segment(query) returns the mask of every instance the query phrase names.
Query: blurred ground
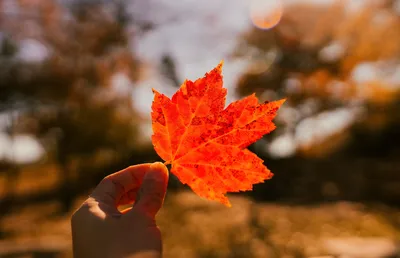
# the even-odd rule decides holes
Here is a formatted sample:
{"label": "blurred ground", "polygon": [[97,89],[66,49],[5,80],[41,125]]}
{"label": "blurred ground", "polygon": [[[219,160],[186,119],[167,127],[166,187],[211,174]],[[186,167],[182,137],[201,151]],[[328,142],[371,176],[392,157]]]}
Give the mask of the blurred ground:
{"label": "blurred ground", "polygon": [[[400,210],[376,203],[360,203],[350,202],[318,203],[307,205],[299,205],[287,203],[269,203],[257,202],[240,194],[231,194],[232,208],[227,208],[219,204],[202,199],[189,190],[179,192],[170,191],[167,196],[164,207],[157,217],[158,222],[164,236],[165,257],[308,257],[321,255],[346,254],[361,254],[361,256],[347,256],[351,257],[389,257],[400,250],[396,246],[396,241],[400,241]],[[63,206],[56,199],[14,207],[0,218],[1,235],[6,240],[0,240],[0,257],[7,257],[4,253],[18,253],[26,249],[31,251],[36,249],[37,257],[46,257],[43,253],[54,251],[57,257],[71,257],[70,215],[87,196],[83,195],[75,200],[71,211],[67,213],[59,213]],[[31,183],[32,171],[24,171],[15,192],[17,198],[43,191],[58,183],[53,174],[44,169],[40,172],[35,172],[35,184]],[[362,254],[365,248],[373,249],[366,256]],[[26,254],[8,257],[34,257]]]}

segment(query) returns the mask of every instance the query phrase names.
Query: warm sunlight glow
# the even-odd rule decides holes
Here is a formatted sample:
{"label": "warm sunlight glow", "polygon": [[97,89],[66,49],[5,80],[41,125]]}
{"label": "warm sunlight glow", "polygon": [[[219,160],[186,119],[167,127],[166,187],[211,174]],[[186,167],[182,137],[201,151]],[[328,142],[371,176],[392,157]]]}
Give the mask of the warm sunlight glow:
{"label": "warm sunlight glow", "polygon": [[251,0],[250,11],[250,16],[253,23],[257,27],[261,29],[270,29],[278,24],[282,16],[283,12],[283,8],[281,0]]}

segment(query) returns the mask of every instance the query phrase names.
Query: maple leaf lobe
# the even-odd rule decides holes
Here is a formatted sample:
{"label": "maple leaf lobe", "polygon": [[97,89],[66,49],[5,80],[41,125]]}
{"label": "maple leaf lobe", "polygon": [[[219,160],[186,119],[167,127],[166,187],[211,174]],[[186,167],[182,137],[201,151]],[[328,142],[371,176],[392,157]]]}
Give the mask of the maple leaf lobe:
{"label": "maple leaf lobe", "polygon": [[251,190],[253,184],[259,183],[271,178],[273,174],[263,165],[263,160],[245,148],[276,128],[272,121],[276,113],[285,100],[270,102],[259,104],[255,94],[232,103],[225,108],[226,89],[222,86],[222,62],[202,78],[195,81],[186,80],[171,99],[153,89],[154,95],[154,100],[152,104],[152,125],[153,131],[152,142],[157,153],[166,163],[171,164],[171,173],[175,174],[181,182],[190,186],[195,193],[202,197],[212,200],[216,200],[226,205],[231,206],[225,193]]}

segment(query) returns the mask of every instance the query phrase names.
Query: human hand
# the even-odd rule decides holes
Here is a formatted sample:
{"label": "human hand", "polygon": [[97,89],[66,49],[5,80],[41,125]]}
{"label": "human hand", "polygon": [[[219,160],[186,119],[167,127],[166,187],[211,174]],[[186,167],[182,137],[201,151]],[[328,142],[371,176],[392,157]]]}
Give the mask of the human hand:
{"label": "human hand", "polygon": [[[168,183],[168,170],[161,162],[150,164],[143,164],[132,166],[104,178],[89,197],[73,215],[71,221],[72,229],[73,251],[75,258],[134,258],[155,258],[161,257],[162,249],[161,233],[155,222],[155,215],[162,206]],[[117,206],[135,203],[132,207],[120,212]]]}

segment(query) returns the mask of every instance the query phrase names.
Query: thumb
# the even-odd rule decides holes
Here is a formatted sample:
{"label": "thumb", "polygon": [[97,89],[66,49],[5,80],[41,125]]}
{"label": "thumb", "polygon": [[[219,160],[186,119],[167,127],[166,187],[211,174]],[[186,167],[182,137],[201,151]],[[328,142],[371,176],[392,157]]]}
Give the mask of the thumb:
{"label": "thumb", "polygon": [[169,176],[167,167],[161,162],[156,162],[151,165],[150,169],[144,176],[142,184],[140,188],[137,200],[135,204],[132,209],[132,211],[142,211],[151,216],[151,217],[155,217],[155,216],[162,206],[166,193],[168,182],[168,178]]}

